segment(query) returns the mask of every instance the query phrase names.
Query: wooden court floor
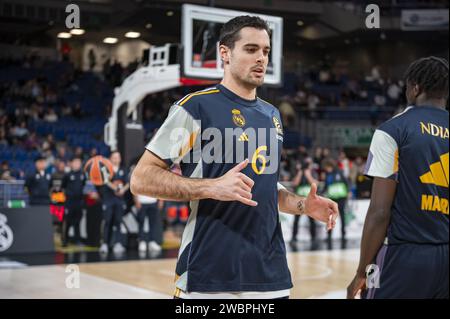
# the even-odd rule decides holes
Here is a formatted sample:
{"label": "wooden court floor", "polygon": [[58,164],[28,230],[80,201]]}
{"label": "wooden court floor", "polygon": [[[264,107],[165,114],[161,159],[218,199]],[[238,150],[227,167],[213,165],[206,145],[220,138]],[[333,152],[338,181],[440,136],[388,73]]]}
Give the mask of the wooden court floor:
{"label": "wooden court floor", "polygon": [[[151,260],[86,263],[78,264],[79,274],[79,281],[74,281],[72,276],[71,268],[66,265],[12,267],[5,269],[0,269],[0,299],[17,298],[150,298],[172,298],[174,287],[173,279],[176,259],[156,259]],[[291,291],[291,298],[344,298],[346,287],[355,273],[359,256],[359,249],[294,252],[288,253],[288,261],[293,281],[294,287]]]}

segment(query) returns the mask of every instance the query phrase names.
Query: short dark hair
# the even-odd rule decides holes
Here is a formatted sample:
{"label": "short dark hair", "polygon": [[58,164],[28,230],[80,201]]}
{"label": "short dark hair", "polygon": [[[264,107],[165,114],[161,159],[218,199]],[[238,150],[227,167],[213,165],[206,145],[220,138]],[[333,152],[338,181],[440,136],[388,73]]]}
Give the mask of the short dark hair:
{"label": "short dark hair", "polygon": [[405,74],[405,80],[407,84],[414,85],[418,85],[420,90],[424,92],[428,98],[447,99],[449,92],[449,68],[448,61],[442,58],[431,56],[416,60],[409,66]]}
{"label": "short dark hair", "polygon": [[81,156],[75,155],[71,157],[70,160],[71,161],[73,161],[78,160],[83,161],[83,158]]}
{"label": "short dark hair", "polygon": [[220,32],[219,41],[219,45],[224,45],[232,49],[234,48],[235,42],[240,39],[239,32],[242,28],[249,27],[255,28],[261,30],[266,30],[270,38],[271,34],[271,31],[266,21],[256,16],[247,16],[239,16],[232,19],[225,23],[222,27]]}
{"label": "short dark hair", "polygon": [[330,167],[334,169],[336,168],[336,162],[331,158],[330,157],[323,159],[322,163],[321,164],[321,165],[323,168]]}
{"label": "short dark hair", "polygon": [[47,158],[42,155],[38,155],[34,160],[35,163],[39,161],[46,160],[46,159]]}

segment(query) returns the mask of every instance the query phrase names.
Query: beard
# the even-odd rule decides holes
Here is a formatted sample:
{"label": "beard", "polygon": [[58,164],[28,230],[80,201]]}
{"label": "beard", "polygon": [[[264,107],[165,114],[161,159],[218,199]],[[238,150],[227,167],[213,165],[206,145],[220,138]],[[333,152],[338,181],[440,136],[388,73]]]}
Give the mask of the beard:
{"label": "beard", "polygon": [[249,74],[246,79],[248,83],[254,85],[256,87],[258,87],[264,84],[264,76],[258,77],[254,77],[250,74]]}
{"label": "beard", "polygon": [[253,73],[250,73],[245,76],[240,76],[236,74],[235,78],[237,78],[242,86],[247,87],[245,88],[252,89],[257,88],[263,85],[264,83],[264,76],[260,77],[256,77],[251,74]]}

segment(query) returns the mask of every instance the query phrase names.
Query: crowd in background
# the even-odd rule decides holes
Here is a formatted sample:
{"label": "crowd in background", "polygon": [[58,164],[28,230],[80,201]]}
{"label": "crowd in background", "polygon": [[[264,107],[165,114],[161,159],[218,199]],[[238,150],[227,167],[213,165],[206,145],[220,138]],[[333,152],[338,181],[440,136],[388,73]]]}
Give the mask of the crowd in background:
{"label": "crowd in background", "polygon": [[[343,245],[345,245],[347,240],[346,233],[346,216],[348,209],[348,200],[355,199],[370,198],[371,184],[371,180],[364,175],[365,167],[365,161],[362,157],[358,156],[353,159],[348,158],[344,151],[333,151],[328,148],[317,147],[313,149],[309,150],[302,145],[296,150],[283,150],[282,155],[282,161],[280,167],[280,182],[284,184],[287,188],[299,195],[306,197],[309,193],[312,183],[316,184],[320,195],[330,198],[337,202],[339,209],[341,221],[340,237]],[[294,249],[297,243],[298,227],[300,216],[295,216],[292,235],[290,242]],[[313,246],[317,244],[316,228],[316,224],[314,220],[309,217],[309,227],[311,242]],[[332,232],[328,232],[327,237],[327,242],[331,247],[332,237]]]}
{"label": "crowd in background", "polygon": [[279,97],[278,107],[283,116],[283,122],[286,127],[295,127],[298,123],[299,115],[312,119],[321,119],[325,109],[330,108],[348,112],[360,109],[369,109],[372,114],[372,126],[386,119],[377,117],[377,112],[386,110],[394,112],[406,106],[406,100],[404,95],[405,85],[404,81],[397,77],[388,76],[381,71],[379,66],[374,66],[365,73],[353,72],[348,64],[338,65],[323,62],[318,65],[300,69],[295,72],[286,72],[283,89],[276,93]]}
{"label": "crowd in background", "polygon": [[[86,107],[85,101],[72,101],[64,97],[71,94],[86,95],[80,88],[79,79],[86,73],[75,69],[69,65],[53,79],[41,73],[27,80],[0,81],[0,146],[18,147],[28,152],[48,158],[50,171],[55,168],[55,160],[62,157],[66,159],[72,155],[88,157],[100,152],[96,146],[88,148],[71,143],[66,139],[48,132],[44,134],[36,130],[32,123],[46,123],[56,126],[61,120],[69,118],[80,121],[94,116],[100,121],[105,121],[111,113],[112,93],[106,103],[94,106],[95,114],[93,108]],[[395,107],[404,106],[403,81],[383,78],[378,67],[374,66],[368,74],[358,76],[351,73],[347,67],[334,67],[324,64],[294,73],[287,73],[283,87],[276,90],[275,102],[282,115],[284,128],[298,130],[298,119],[302,116],[315,118],[321,116],[320,107],[333,106],[344,109],[353,105],[358,107],[369,106],[375,109],[381,107]],[[184,87],[148,95],[141,103],[144,125],[147,129],[146,138],[148,139],[154,130],[165,118],[172,103],[194,88],[182,88]],[[98,76],[94,85],[99,86],[103,83],[111,90],[125,79],[139,65],[135,62],[124,68],[115,61],[113,64],[105,63],[102,75]],[[0,60],[0,67],[13,66],[40,70],[46,63],[38,57],[31,56],[22,60]],[[11,168],[2,179],[24,178],[24,170]],[[0,155],[0,161],[5,169],[12,159]],[[102,132],[92,137],[100,143],[103,139]],[[13,105],[8,108],[6,101]]]}

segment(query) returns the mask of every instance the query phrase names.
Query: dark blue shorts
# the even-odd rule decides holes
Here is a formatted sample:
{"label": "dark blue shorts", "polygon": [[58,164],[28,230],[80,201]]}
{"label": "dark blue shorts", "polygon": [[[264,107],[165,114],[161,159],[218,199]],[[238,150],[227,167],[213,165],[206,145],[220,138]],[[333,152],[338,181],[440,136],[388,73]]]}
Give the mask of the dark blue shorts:
{"label": "dark blue shorts", "polygon": [[373,288],[368,287],[362,294],[362,298],[367,299],[389,299],[393,298],[408,299],[414,299],[449,298],[449,244],[436,245],[414,244],[400,244],[398,245],[383,245],[377,255],[375,263],[378,267],[379,281],[379,288],[374,288],[376,281],[375,277],[373,276],[374,281],[369,282]]}

